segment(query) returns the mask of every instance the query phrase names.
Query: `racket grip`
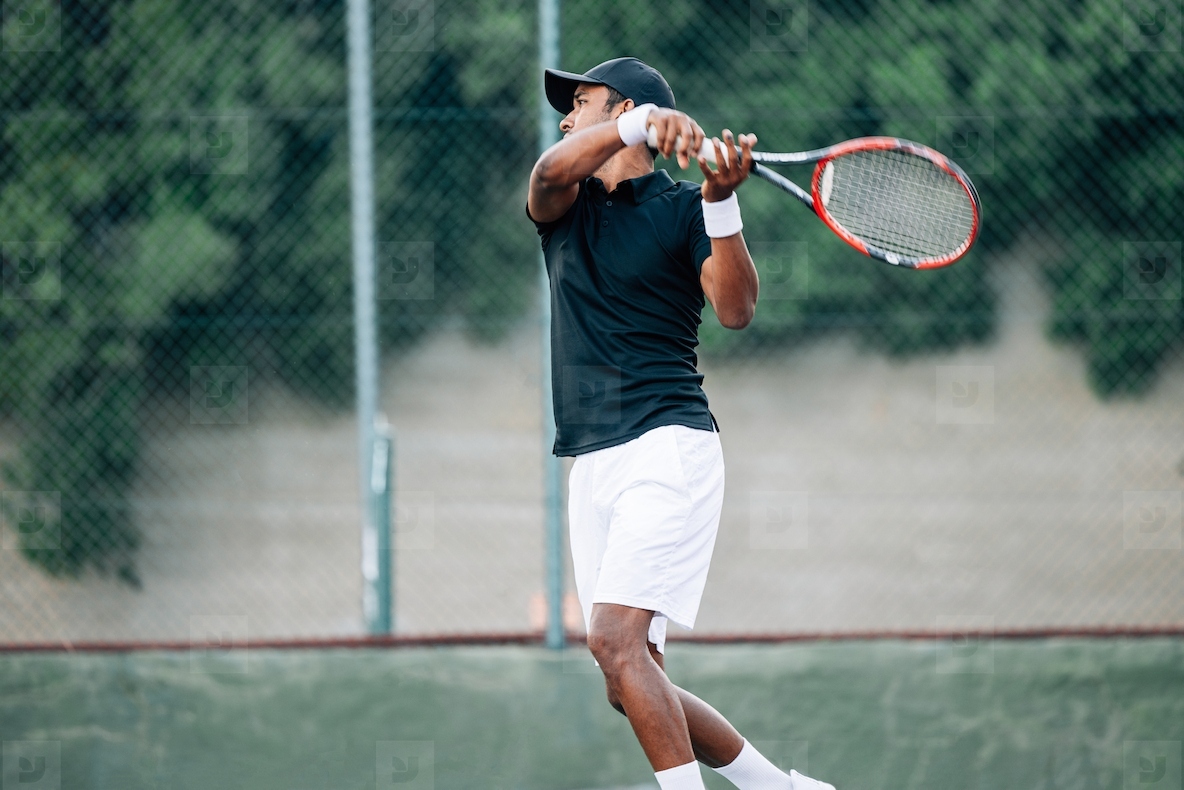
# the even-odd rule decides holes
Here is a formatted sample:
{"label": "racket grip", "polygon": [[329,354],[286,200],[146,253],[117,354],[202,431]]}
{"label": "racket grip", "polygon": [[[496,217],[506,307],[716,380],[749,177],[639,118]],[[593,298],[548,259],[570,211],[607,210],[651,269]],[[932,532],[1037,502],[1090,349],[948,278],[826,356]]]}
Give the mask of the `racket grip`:
{"label": "racket grip", "polygon": [[[711,163],[715,163],[715,149],[710,139],[704,138],[699,155]],[[656,127],[652,126],[648,126],[647,141],[647,145],[652,149],[658,149],[658,135]],[[675,149],[677,150],[678,143],[682,140],[681,135],[676,140]]]}

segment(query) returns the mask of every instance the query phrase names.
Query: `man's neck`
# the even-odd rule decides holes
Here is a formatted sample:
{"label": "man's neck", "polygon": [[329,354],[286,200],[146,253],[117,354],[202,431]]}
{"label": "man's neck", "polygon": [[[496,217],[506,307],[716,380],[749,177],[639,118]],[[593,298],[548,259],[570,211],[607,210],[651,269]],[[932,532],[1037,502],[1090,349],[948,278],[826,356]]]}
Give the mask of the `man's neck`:
{"label": "man's neck", "polygon": [[626,148],[611,156],[593,175],[601,180],[607,193],[612,193],[621,182],[654,172],[653,162],[647,154],[633,148]]}

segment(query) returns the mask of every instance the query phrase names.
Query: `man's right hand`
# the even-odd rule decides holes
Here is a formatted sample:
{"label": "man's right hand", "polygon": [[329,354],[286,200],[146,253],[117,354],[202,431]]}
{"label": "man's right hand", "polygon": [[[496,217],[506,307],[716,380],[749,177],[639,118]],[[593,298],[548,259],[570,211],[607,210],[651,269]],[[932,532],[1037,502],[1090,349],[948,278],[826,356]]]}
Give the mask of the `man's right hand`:
{"label": "man's right hand", "polygon": [[646,126],[655,128],[657,133],[658,149],[663,156],[670,158],[675,154],[681,168],[687,169],[693,159],[697,158],[705,136],[703,130],[697,122],[685,113],[676,110],[664,108],[656,108],[649,113]]}

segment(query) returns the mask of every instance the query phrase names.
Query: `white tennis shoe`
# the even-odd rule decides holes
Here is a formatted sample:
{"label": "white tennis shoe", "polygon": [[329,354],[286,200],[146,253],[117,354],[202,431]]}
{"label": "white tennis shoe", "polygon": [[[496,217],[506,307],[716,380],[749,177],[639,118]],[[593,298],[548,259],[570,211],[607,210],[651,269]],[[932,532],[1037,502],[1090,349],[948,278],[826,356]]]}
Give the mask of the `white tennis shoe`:
{"label": "white tennis shoe", "polygon": [[833,785],[807,777],[792,769],[789,773],[791,781],[792,790],[835,790]]}

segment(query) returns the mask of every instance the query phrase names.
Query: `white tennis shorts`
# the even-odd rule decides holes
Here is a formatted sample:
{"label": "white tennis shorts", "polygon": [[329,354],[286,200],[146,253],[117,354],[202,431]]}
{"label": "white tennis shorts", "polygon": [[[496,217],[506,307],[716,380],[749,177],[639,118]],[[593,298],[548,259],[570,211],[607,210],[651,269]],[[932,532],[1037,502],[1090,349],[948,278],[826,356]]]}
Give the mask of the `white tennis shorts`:
{"label": "white tennis shorts", "polygon": [[576,587],[586,626],[590,626],[593,603],[611,603],[655,611],[647,638],[663,653],[667,620],[692,629],[700,605],[717,534],[724,492],[724,467],[719,433],[677,425],[657,427],[630,441],[577,456],[569,476],[569,526]]}

